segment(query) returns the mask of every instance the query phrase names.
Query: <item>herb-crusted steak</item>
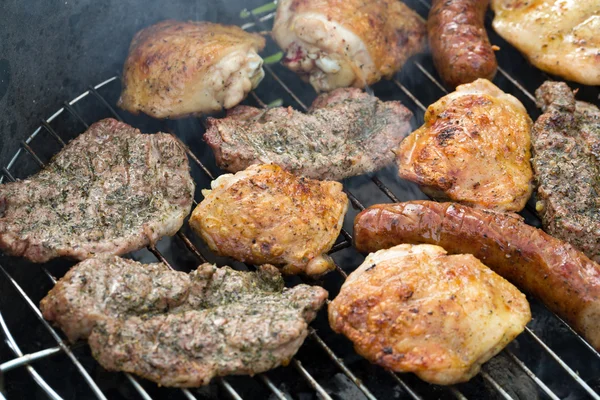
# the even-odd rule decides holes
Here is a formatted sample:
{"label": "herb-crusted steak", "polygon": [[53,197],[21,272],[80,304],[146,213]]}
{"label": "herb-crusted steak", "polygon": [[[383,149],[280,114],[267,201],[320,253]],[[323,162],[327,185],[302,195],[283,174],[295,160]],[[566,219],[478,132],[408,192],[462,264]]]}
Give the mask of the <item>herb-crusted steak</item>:
{"label": "herb-crusted steak", "polygon": [[538,185],[538,207],[545,230],[552,235],[570,243],[596,261],[600,261],[600,110],[594,105],[576,100],[573,91],[564,83],[547,81],[536,92],[537,101],[544,112],[535,123],[532,133],[534,153],[533,167]]}
{"label": "herb-crusted steak", "polygon": [[105,119],[94,124],[57,154],[44,169],[27,180],[0,185],[0,248],[10,255],[23,256],[34,262],[44,262],[55,257],[66,256],[83,260],[96,254],[123,254],[154,243],[164,236],[176,233],[191,210],[194,187],[185,152],[170,134],[142,134],[139,130],[113,119]]}
{"label": "herb-crusted steak", "polygon": [[264,110],[246,106],[238,106],[228,113],[228,117],[221,119],[208,118],[208,128],[204,137],[213,150],[220,167],[231,172],[238,172],[254,164],[275,164],[292,173],[315,179],[336,180],[379,170],[393,161],[394,157],[393,151],[410,131],[411,112],[398,101],[383,102],[359,89],[341,89],[319,96],[306,114],[287,108],[281,107]]}
{"label": "herb-crusted steak", "polygon": [[288,363],[303,342],[308,332],[308,325],[327,298],[327,292],[321,287],[302,285],[287,289],[276,267],[264,265],[256,272],[240,272],[227,267],[219,268],[205,263],[189,274],[170,270],[162,264],[145,265],[113,256],[102,256],[82,262],[69,271],[40,303],[44,317],[58,324],[71,338],[88,337],[93,355],[105,369],[131,372],[166,386],[189,387],[207,384],[213,377],[231,374],[256,374]]}

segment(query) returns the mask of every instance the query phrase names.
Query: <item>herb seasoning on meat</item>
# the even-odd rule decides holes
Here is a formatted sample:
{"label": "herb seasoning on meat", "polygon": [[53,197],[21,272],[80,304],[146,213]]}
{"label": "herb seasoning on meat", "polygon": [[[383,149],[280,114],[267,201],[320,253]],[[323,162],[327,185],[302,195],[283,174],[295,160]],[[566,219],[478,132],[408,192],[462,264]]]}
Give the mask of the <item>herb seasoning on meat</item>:
{"label": "herb seasoning on meat", "polygon": [[44,262],[59,256],[66,256],[83,260],[96,254],[123,254],[157,242],[162,236],[175,234],[191,210],[194,187],[185,152],[171,135],[162,133],[147,135],[128,125],[112,119],[105,119],[94,124],[57,154],[44,169],[29,179],[0,186],[0,248],[10,255],[23,256],[34,262]]}
{"label": "herb seasoning on meat", "polygon": [[308,323],[313,320],[327,297],[327,292],[319,287],[300,284],[292,288],[284,288],[283,278],[275,267],[269,265],[261,266],[257,272],[240,272],[227,267],[217,268],[213,265],[204,264],[189,274],[171,270],[164,264],[145,265],[113,256],[100,256],[78,264],[65,275],[41,302],[41,309],[45,318],[59,325],[71,339],[88,338],[93,355],[104,368],[134,373],[165,386],[190,387],[208,384],[213,377],[234,374],[256,374],[288,363],[300,347],[308,333]]}

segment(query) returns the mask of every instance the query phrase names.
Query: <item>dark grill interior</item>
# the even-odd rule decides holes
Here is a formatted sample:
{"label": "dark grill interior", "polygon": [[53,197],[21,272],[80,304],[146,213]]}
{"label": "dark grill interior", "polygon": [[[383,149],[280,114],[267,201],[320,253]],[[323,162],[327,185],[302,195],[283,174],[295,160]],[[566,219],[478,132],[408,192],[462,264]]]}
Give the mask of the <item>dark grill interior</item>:
{"label": "dark grill interior", "polygon": [[[529,298],[534,318],[525,332],[485,366],[480,374],[468,383],[447,387],[429,385],[409,374],[394,374],[369,363],[355,353],[350,342],[329,328],[325,309],[320,312],[304,345],[289,366],[252,377],[228,377],[216,380],[207,387],[187,390],[163,388],[127,374],[105,372],[92,358],[86,344],[65,344],[62,335],[43,320],[37,306],[39,301],[74,262],[57,260],[38,266],[19,259],[2,256],[0,260],[0,324],[6,344],[0,346],[0,386],[8,398],[21,398],[200,399],[226,398],[241,399],[357,399],[446,398],[469,399],[600,398],[600,355],[567,325],[535,299]],[[68,142],[97,120],[108,117],[121,119],[145,132],[165,131],[176,134],[189,149],[190,163],[196,184],[196,201],[202,201],[201,189],[209,187],[210,181],[220,174],[210,150],[202,141],[203,119],[192,118],[176,121],[159,121],[118,111],[114,106],[120,92],[120,81],[116,70],[116,75],[92,87],[46,119],[32,135],[21,142],[21,148],[13,159],[3,160],[1,182],[25,178],[35,172]],[[318,281],[304,280],[308,283],[323,285],[334,298],[346,276],[365,258],[351,247],[352,221],[361,209],[376,203],[427,198],[414,185],[399,179],[393,167],[373,175],[351,178],[343,182],[352,204],[345,221],[344,229],[331,252],[339,268]],[[421,125],[425,108],[447,92],[438,80],[429,55],[422,55],[411,60],[393,80],[378,83],[371,88],[383,100],[398,99],[414,112],[413,127]],[[284,104],[304,111],[315,96],[314,91],[277,62],[279,50],[270,39],[264,53],[266,78],[244,103],[261,107]],[[253,267],[214,256],[186,224],[174,238],[165,238],[155,247],[134,252],[131,257],[142,262],[163,261],[177,270],[189,271],[205,261],[246,269]],[[491,41],[503,48],[497,55],[501,67],[493,83],[520,99],[534,120],[539,115],[532,93],[548,77],[529,65],[519,53],[490,30]],[[252,13],[240,13],[239,25],[256,32],[269,30],[273,19],[270,3]],[[598,104],[598,88],[581,87],[578,98]],[[530,224],[539,226],[532,199],[522,214]],[[430,7],[427,0],[406,1],[425,18]],[[301,282],[300,277],[287,278],[290,285]],[[18,358],[29,353],[31,358]]]}

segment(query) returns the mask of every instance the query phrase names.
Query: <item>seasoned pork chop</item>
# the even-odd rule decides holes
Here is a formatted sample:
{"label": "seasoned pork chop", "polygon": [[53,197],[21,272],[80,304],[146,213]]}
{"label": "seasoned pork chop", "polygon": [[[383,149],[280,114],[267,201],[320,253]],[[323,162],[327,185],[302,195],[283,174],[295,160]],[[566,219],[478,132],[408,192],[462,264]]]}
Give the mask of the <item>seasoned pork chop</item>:
{"label": "seasoned pork chop", "polygon": [[262,111],[253,107],[239,106],[229,112],[228,117],[221,119],[208,118],[208,128],[204,137],[213,150],[220,167],[231,172],[238,172],[253,164],[275,164],[292,173],[315,179],[326,179],[339,180],[348,177],[376,171],[392,162],[394,158],[393,151],[409,132],[412,113],[398,101],[384,102],[358,89],[341,89],[319,96],[307,114],[288,108],[280,107]]}
{"label": "seasoned pork chop", "polygon": [[537,100],[544,113],[536,121],[532,133],[534,155],[533,164],[538,185],[537,208],[540,214],[545,230],[554,236],[570,243],[596,261],[600,261],[600,110],[594,105],[576,100],[573,92],[565,83],[547,81],[536,92]]}
{"label": "seasoned pork chop", "polygon": [[299,285],[287,290],[277,268],[267,265],[260,268],[258,272],[240,272],[227,267],[217,268],[213,265],[205,264],[189,274],[169,270],[164,264],[145,265],[113,256],[103,256],[82,262],[69,271],[40,303],[44,317],[57,324],[73,338],[87,336],[93,355],[105,369],[131,372],[166,386],[190,387],[208,384],[213,377],[234,374],[256,374],[288,363],[303,342],[308,332],[308,325],[327,298],[327,292],[318,286]]}
{"label": "seasoned pork chop", "polygon": [[258,34],[246,32],[236,26],[228,26],[207,22],[183,22],[168,20],[156,24],[138,32],[132,41],[123,72],[123,90],[118,105],[122,108],[136,114],[141,111],[155,118],[174,118],[217,111],[223,108],[230,108],[241,102],[250,91],[258,85],[264,76],[262,65],[264,60],[256,53],[265,46],[265,39]]}
{"label": "seasoned pork chop", "polygon": [[413,372],[425,381],[444,385],[467,381],[479,372],[482,364],[499,352],[524,329],[531,316],[528,302],[522,293],[471,255],[448,255],[440,246],[403,244],[370,254],[362,265],[352,272],[342,287],[339,294],[329,305],[329,318],[332,329],[345,335],[354,342],[357,352],[373,362],[397,372]]}
{"label": "seasoned pork chop", "polygon": [[123,254],[157,242],[162,236],[175,234],[190,211],[194,187],[185,152],[170,134],[144,134],[130,126],[112,119],[105,119],[94,124],[57,154],[42,171],[26,180],[0,185],[0,248],[10,255],[23,256],[34,262],[44,262],[56,257],[65,256],[77,259],[85,259],[97,254]]}
{"label": "seasoned pork chop", "polygon": [[333,261],[326,253],[330,250],[341,230],[348,203],[347,197],[339,182],[319,181],[297,177],[275,165],[254,165],[243,171],[221,176],[211,183],[212,190],[203,190],[205,198],[194,210],[190,219],[190,226],[201,236],[211,249],[221,255],[231,257],[243,262],[258,264],[272,264],[282,267],[283,272],[290,274],[304,273],[310,275],[322,274],[334,268]]}

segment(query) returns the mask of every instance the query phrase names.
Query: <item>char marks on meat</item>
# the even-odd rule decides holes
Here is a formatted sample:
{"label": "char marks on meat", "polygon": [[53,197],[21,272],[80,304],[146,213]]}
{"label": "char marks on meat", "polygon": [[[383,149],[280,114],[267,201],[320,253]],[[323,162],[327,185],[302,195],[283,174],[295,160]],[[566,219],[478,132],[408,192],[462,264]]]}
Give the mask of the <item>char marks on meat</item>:
{"label": "char marks on meat", "polygon": [[146,265],[114,256],[101,256],[79,263],[65,275],[42,301],[41,306],[44,317],[60,326],[70,338],[87,337],[94,356],[104,368],[134,373],[165,386],[190,387],[208,384],[213,377],[234,374],[256,374],[288,363],[303,342],[308,332],[308,325],[327,298],[327,292],[319,287],[301,284],[289,289],[284,287],[283,279],[275,267],[269,265],[261,266],[257,272],[240,272],[227,267],[219,268],[205,263],[189,274],[170,270],[163,264]]}
{"label": "char marks on meat", "polygon": [[358,89],[338,89],[330,93],[319,96],[306,114],[289,108],[280,107],[264,110],[246,106],[238,106],[222,119],[208,118],[208,128],[204,138],[213,149],[220,167],[231,172],[243,170],[253,164],[275,164],[292,173],[310,178],[340,180],[347,177],[373,172],[391,163],[394,158],[393,150],[410,131],[411,112],[398,101],[384,102]]}
{"label": "char marks on meat", "polygon": [[533,164],[538,185],[538,208],[545,230],[554,236],[569,242],[594,260],[600,262],[600,110],[594,105],[576,100],[573,91],[563,82],[546,82],[536,92],[537,102],[544,112],[535,123],[532,135],[534,154]]}
{"label": "char marks on meat", "polygon": [[194,189],[185,152],[171,135],[162,133],[147,135],[128,125],[112,119],[105,119],[94,124],[57,154],[42,171],[26,180],[0,185],[0,246],[7,254],[25,257],[34,262],[44,262],[61,255],[83,260],[98,253],[123,254],[157,242],[162,236],[175,234],[190,211]]}

